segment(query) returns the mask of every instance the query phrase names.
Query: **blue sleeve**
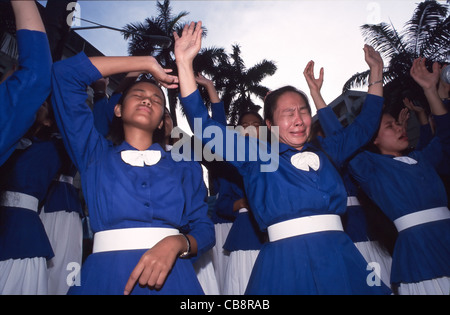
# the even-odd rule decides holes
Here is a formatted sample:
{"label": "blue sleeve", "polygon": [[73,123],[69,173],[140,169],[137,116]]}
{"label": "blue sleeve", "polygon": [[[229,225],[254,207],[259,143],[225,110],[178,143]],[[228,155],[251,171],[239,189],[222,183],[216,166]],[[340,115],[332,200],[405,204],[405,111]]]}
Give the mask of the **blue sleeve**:
{"label": "blue sleeve", "polygon": [[430,123],[426,125],[421,125],[420,130],[420,135],[419,140],[416,146],[416,150],[421,150],[427,146],[433,138],[433,134]]}
{"label": "blue sleeve", "polygon": [[334,133],[333,135],[323,139],[321,145],[322,143],[323,148],[338,166],[342,166],[345,162],[369,142],[377,131],[379,127],[384,102],[384,98],[369,94],[367,96],[361,112],[352,124]]}
{"label": "blue sleeve", "polygon": [[210,249],[215,245],[215,232],[213,223],[207,214],[208,210],[208,206],[206,202],[207,190],[203,180],[203,172],[199,163],[194,162],[190,162],[190,167],[186,167],[187,171],[186,176],[184,176],[183,186],[185,187],[186,199],[186,206],[184,213],[185,219],[188,223],[183,231],[188,233],[195,238],[198,248],[197,258]]}
{"label": "blue sleeve", "polygon": [[[231,130],[224,125],[216,121],[209,117],[208,112],[204,103],[198,90],[184,98],[179,98],[185,110],[187,120],[195,137],[200,138],[206,148],[210,149],[212,153],[222,158],[238,169],[241,174],[248,163],[260,161],[259,157],[260,153],[259,146],[259,142],[256,138],[248,137],[243,137],[233,130]],[[203,153],[208,152],[203,149]]]}
{"label": "blue sleeve", "polygon": [[224,103],[222,102],[218,102],[220,103],[212,103],[211,105],[212,115],[212,119],[224,125],[227,125],[226,112],[225,114]]}
{"label": "blue sleeve", "polygon": [[112,95],[109,99],[106,97],[103,98],[94,103],[93,111],[95,127],[103,136],[107,136],[114,116],[114,109],[116,105],[120,99],[122,94],[118,93]]}
{"label": "blue sleeve", "polygon": [[51,74],[52,60],[48,40],[46,34],[41,32],[26,30],[20,30],[16,32],[19,52],[19,64],[20,68],[11,76],[0,85],[0,126],[1,130],[0,135],[0,166],[7,160],[14,150],[18,142],[33,124],[35,119],[35,114],[50,94],[51,90]]}
{"label": "blue sleeve", "polygon": [[233,188],[233,184],[226,180],[220,177],[220,187],[219,194],[218,198],[216,202],[216,210],[219,215],[226,218],[231,218],[236,217],[236,213],[233,210],[234,206],[234,202],[244,197],[242,194],[240,195],[236,193],[236,189]]}
{"label": "blue sleeve", "polygon": [[342,124],[339,121],[336,115],[332,109],[329,106],[322,109],[321,109],[317,112],[320,124],[323,130],[326,137],[333,135],[335,133],[343,128]]}
{"label": "blue sleeve", "polygon": [[357,182],[362,183],[369,182],[376,170],[374,168],[371,157],[373,153],[367,152],[369,151],[365,151],[358,154],[350,160],[348,168],[350,174]]}
{"label": "blue sleeve", "polygon": [[93,65],[84,53],[80,53],[74,57],[55,63],[53,67],[52,79],[53,89],[52,101],[56,120],[62,137],[68,153],[78,170],[82,173],[87,167],[91,161],[95,160],[94,154],[101,151],[102,147],[106,145],[106,141],[95,128],[94,123],[94,119],[92,111],[85,102],[87,98],[87,86],[103,77],[100,73]]}
{"label": "blue sleeve", "polygon": [[440,163],[450,161],[450,113],[439,116],[433,116],[436,124],[436,133],[435,137],[431,141],[421,152],[430,163],[437,169]]}

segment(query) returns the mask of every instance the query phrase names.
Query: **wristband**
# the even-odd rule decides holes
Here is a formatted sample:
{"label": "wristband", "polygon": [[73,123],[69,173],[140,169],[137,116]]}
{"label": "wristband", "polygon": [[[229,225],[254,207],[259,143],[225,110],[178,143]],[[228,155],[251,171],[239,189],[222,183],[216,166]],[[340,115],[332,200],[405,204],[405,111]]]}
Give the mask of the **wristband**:
{"label": "wristband", "polygon": [[383,80],[379,80],[381,81],[377,81],[369,84],[368,87],[370,87],[376,84],[384,83],[383,82]]}
{"label": "wristband", "polygon": [[191,244],[189,238],[184,234],[179,234],[183,236],[184,236],[185,240],[186,238],[187,244],[187,250],[180,255],[179,258],[187,258],[189,256],[191,249]]}

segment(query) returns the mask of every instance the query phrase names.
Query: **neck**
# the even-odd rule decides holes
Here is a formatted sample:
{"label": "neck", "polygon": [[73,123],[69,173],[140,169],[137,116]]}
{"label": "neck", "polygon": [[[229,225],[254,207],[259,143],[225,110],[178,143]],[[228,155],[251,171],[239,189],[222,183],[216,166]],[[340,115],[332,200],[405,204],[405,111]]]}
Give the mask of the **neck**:
{"label": "neck", "polygon": [[132,127],[126,127],[124,126],[125,137],[125,141],[133,147],[141,151],[147,150],[153,143],[153,132],[151,132],[136,128]]}
{"label": "neck", "polygon": [[381,153],[381,154],[386,155],[391,155],[396,157],[400,157],[403,156],[402,152],[394,151],[388,151],[380,149]]}

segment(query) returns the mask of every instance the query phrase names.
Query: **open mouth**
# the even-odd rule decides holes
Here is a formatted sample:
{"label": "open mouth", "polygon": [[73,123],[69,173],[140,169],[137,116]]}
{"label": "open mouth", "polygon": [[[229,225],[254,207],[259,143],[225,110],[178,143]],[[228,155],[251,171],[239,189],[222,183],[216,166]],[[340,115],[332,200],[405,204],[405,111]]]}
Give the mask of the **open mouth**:
{"label": "open mouth", "polygon": [[405,134],[403,134],[399,139],[399,140],[404,141],[409,141],[409,139],[407,135]]}

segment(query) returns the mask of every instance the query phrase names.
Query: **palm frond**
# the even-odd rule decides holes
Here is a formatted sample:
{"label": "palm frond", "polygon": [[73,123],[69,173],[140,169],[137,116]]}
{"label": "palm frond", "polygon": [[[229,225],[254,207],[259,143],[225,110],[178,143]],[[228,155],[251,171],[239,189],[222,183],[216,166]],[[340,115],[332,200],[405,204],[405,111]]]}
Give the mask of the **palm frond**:
{"label": "palm frond", "polygon": [[276,65],[273,61],[263,60],[248,70],[247,73],[248,80],[254,84],[257,84],[264,80],[266,77],[274,75],[277,70],[277,66]]}
{"label": "palm frond", "polygon": [[430,36],[430,35],[436,27],[444,21],[448,14],[448,9],[447,5],[442,5],[433,0],[426,0],[418,5],[410,21],[407,22],[405,34],[409,37],[409,49],[414,52],[414,56],[417,57],[423,55],[424,44]]}
{"label": "palm frond", "polygon": [[362,33],[367,43],[375,48],[384,58],[389,59],[396,54],[406,51],[406,49],[403,43],[403,36],[401,36],[393,26],[386,23],[382,23],[377,25],[372,25],[366,24],[361,27]]}

